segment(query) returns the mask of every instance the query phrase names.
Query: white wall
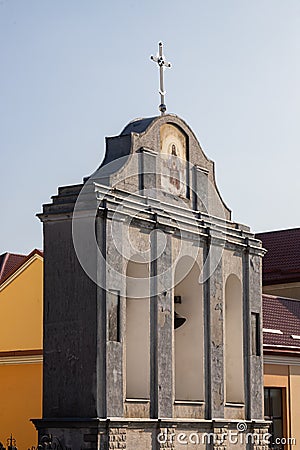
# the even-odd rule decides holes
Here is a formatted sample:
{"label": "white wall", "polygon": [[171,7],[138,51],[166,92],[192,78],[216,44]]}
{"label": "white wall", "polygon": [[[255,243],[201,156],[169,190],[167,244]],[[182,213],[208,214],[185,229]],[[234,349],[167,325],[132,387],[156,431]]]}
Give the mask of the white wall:
{"label": "white wall", "polygon": [[130,261],[127,267],[127,289],[126,312],[126,398],[131,398],[148,399],[150,395],[150,312],[149,289],[149,274],[148,265]]}
{"label": "white wall", "polygon": [[243,309],[242,286],[239,279],[236,275],[230,274],[226,281],[225,290],[225,360],[226,394],[226,402],[244,403],[244,372],[243,349]]}
{"label": "white wall", "polygon": [[175,310],[187,319],[185,323],[179,328],[174,330],[175,346],[175,400],[183,400],[194,401],[204,400],[204,344],[203,321],[203,287],[199,283],[199,278],[200,272],[197,264],[191,265],[191,258],[185,257],[178,262],[175,273],[175,283],[180,279],[187,266],[192,267],[191,271],[188,274],[174,289],[174,295],[180,295],[182,298],[182,304],[175,304]]}

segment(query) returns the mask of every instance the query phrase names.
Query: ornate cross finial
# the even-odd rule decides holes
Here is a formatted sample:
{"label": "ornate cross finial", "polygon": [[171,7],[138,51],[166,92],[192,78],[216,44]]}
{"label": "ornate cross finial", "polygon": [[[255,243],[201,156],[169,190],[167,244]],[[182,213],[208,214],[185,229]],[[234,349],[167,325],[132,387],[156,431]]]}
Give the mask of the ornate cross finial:
{"label": "ornate cross finial", "polygon": [[159,49],[158,56],[154,57],[155,56],[151,56],[151,60],[152,60],[158,64],[160,72],[160,87],[159,92],[161,99],[161,104],[159,105],[159,109],[161,112],[161,116],[162,114],[163,116],[166,111],[165,98],[166,91],[165,93],[164,86],[164,79],[163,74],[165,66],[166,67],[170,68],[171,64],[165,60],[165,58],[163,54],[163,46],[162,42],[159,42]]}

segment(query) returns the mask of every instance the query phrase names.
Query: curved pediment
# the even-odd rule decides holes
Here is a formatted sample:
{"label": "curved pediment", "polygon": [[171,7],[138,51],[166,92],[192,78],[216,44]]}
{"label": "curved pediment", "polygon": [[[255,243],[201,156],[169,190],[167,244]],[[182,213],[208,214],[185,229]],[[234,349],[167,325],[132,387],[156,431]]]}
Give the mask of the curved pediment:
{"label": "curved pediment", "polygon": [[215,181],[214,164],[204,153],[195,135],[188,125],[176,115],[169,114],[163,116],[134,120],[127,125],[118,136],[106,138],[106,151],[104,160],[100,167],[93,176],[98,182],[130,192],[158,198],[167,202],[172,198],[180,198],[188,207],[230,220],[231,212],[222,200]]}

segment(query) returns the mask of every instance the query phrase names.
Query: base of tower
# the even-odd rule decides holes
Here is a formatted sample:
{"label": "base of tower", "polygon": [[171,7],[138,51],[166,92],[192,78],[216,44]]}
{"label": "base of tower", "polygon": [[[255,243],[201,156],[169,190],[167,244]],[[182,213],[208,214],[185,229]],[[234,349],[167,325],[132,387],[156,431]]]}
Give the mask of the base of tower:
{"label": "base of tower", "polygon": [[209,449],[214,450],[242,450],[250,448],[254,450],[267,450],[271,441],[268,432],[269,422],[259,420],[243,421],[218,419],[214,420],[182,419],[107,419],[93,418],[89,419],[81,418],[58,418],[56,419],[36,419],[32,420],[38,432],[40,448],[46,450],[152,450],[168,449],[177,450],[188,448],[199,450]]}

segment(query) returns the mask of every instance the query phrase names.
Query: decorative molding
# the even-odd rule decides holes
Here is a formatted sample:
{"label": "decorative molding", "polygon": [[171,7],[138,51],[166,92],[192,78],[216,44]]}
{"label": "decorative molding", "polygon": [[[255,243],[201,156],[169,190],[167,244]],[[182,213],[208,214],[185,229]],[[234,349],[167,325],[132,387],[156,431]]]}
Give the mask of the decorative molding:
{"label": "decorative molding", "polygon": [[42,363],[43,361],[43,356],[42,354],[36,355],[27,355],[7,356],[1,356],[1,353],[0,356],[0,366],[3,365],[14,365],[29,364],[33,364]]}
{"label": "decorative molding", "polygon": [[225,407],[232,407],[241,408],[245,407],[245,404],[243,403],[236,402],[238,403],[232,402],[226,402],[225,405]]}
{"label": "decorative molding", "polygon": [[206,403],[203,401],[197,401],[181,400],[175,400],[174,403],[176,405],[187,405],[187,406],[191,405],[195,405],[200,406],[198,405],[203,405]]}
{"label": "decorative molding", "polygon": [[193,169],[200,172],[205,173],[203,174],[208,175],[209,173],[209,169],[202,167],[198,165],[193,165]]}
{"label": "decorative molding", "polygon": [[126,449],[126,432],[127,434],[126,428],[120,427],[110,427],[109,430],[108,441],[109,439],[108,445],[109,449],[112,450]]}
{"label": "decorative molding", "polygon": [[263,360],[265,365],[266,364],[286,365],[291,365],[300,366],[300,358],[299,356],[295,357],[289,356],[284,356],[268,355],[264,355]]}
{"label": "decorative molding", "polygon": [[264,342],[263,346],[266,351],[270,350],[273,351],[277,351],[277,349],[281,351],[283,351],[282,350],[291,352],[292,351],[296,350],[300,351],[300,347],[299,346],[283,345],[265,344]]}
{"label": "decorative molding", "polygon": [[146,153],[150,154],[154,156],[157,156],[159,154],[156,150],[146,147],[142,147],[136,152],[139,153]]}

